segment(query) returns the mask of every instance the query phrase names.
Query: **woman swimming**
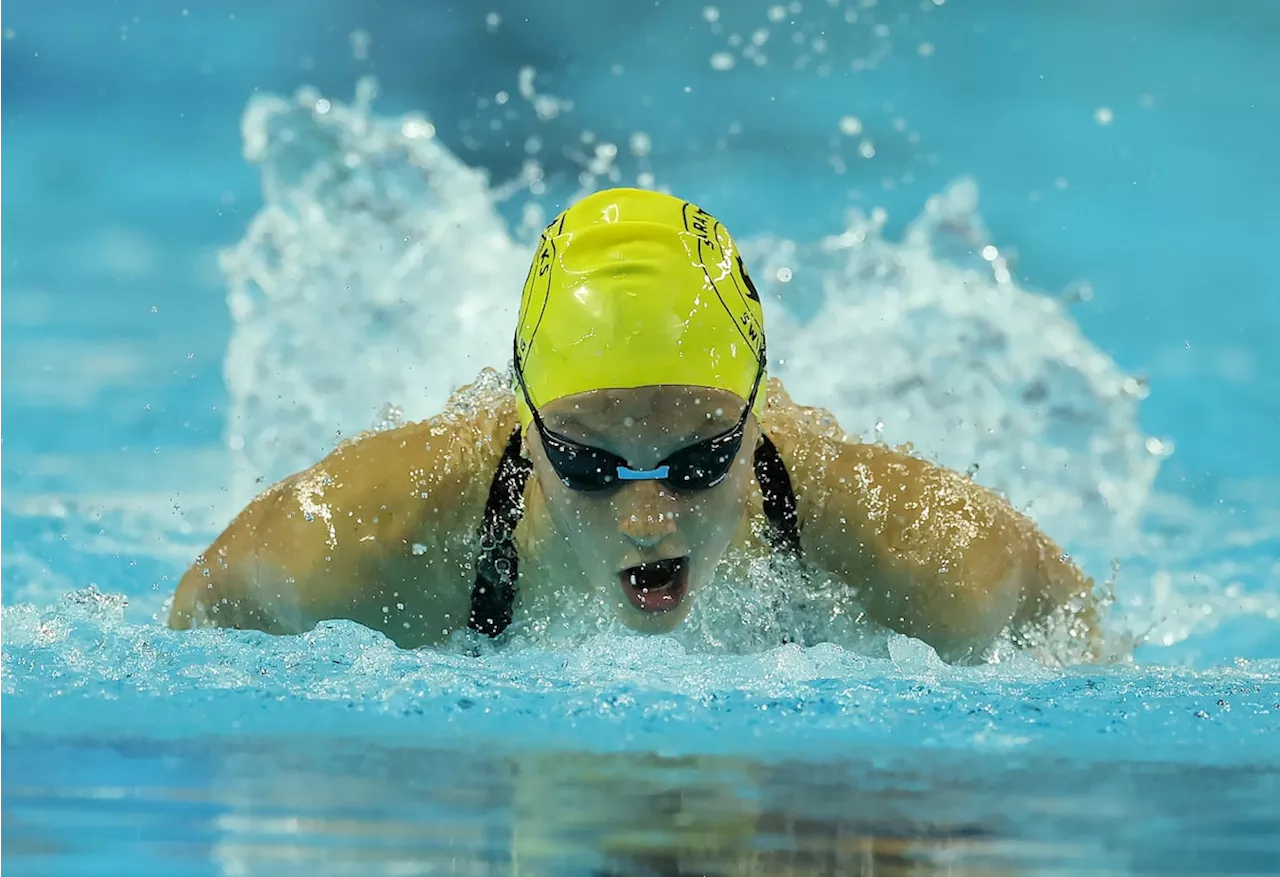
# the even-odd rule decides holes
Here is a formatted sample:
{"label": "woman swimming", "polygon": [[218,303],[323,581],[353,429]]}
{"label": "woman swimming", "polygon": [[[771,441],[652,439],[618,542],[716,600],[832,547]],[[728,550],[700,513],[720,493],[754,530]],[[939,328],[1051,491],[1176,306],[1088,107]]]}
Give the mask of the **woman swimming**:
{"label": "woman swimming", "polygon": [[501,635],[531,598],[567,589],[606,594],[623,622],[637,631],[668,632],[684,621],[698,592],[715,578],[744,581],[750,561],[768,555],[824,574],[846,588],[849,611],[928,643],[949,661],[973,659],[1008,628],[1016,642],[1035,638],[1051,617],[1064,618],[1083,658],[1097,656],[1098,636],[1092,582],[1037,528],[994,493],[955,473],[895,449],[845,439],[826,411],[797,406],[768,374],[761,302],[727,229],[704,210],[666,194],[616,188],[591,195],[562,213],[544,232],[526,280],[514,340],[514,388],[487,411],[458,411],[347,441],[316,465],[267,489],[237,517],[180,581],[169,618],[171,627],[219,625],[297,634],[326,619],[350,619],[379,630],[404,648],[439,643],[464,624],[489,636]]}

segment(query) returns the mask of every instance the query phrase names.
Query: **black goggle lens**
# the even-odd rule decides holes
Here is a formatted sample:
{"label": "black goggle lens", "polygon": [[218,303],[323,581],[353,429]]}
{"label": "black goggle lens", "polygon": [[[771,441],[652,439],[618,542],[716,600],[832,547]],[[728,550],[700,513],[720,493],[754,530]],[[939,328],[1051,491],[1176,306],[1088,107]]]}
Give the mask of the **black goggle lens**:
{"label": "black goggle lens", "polygon": [[[597,491],[610,488],[627,479],[618,472],[633,472],[625,459],[604,450],[580,444],[539,425],[544,450],[555,472],[570,489],[581,491]],[[740,448],[745,424],[741,423],[727,432],[678,450],[661,463],[657,469],[666,469],[666,474],[656,479],[678,489],[703,490],[716,486],[726,477]]]}

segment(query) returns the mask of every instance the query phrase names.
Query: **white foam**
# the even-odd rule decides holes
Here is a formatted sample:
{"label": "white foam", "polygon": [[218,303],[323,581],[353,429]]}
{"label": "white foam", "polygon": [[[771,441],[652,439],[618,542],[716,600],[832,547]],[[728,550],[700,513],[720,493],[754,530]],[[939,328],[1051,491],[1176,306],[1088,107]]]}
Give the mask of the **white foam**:
{"label": "white foam", "polygon": [[[1105,570],[1109,558],[1122,556],[1139,532],[1142,514],[1167,443],[1149,443],[1137,421],[1137,405],[1146,390],[1087,340],[1060,301],[1019,287],[977,214],[977,185],[964,179],[930,201],[899,243],[883,239],[883,215],[852,213],[847,229],[812,245],[777,239],[754,242],[752,257],[767,304],[773,373],[782,378],[798,401],[830,408],[847,431],[868,440],[912,444],[917,452],[959,471],[969,471],[1034,517],[1051,535]],[[816,314],[799,322],[785,305],[788,300],[820,301]]]}
{"label": "white foam", "polygon": [[232,401],[228,429],[237,496],[252,494],[257,478],[272,480],[306,466],[328,451],[339,436],[368,428],[385,402],[394,401],[414,420],[440,409],[451,389],[474,377],[482,365],[500,363],[510,339],[496,327],[513,324],[519,284],[527,266],[528,248],[515,243],[494,208],[485,175],[462,164],[432,135],[433,128],[422,117],[378,118],[368,110],[371,88],[366,84],[353,106],[333,101],[318,111],[319,94],[305,89],[290,99],[254,97],[244,117],[245,156],[261,168],[264,204],[241,242],[223,256],[234,328],[227,350],[225,377]]}

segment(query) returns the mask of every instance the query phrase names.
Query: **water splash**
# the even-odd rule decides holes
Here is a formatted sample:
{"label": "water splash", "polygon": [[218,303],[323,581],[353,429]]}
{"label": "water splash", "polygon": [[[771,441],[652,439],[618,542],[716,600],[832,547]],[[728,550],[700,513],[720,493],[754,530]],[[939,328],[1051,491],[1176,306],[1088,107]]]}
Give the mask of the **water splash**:
{"label": "water splash", "polygon": [[291,99],[255,97],[243,121],[246,158],[261,168],[264,204],[241,242],[223,256],[233,323],[224,372],[231,399],[228,442],[233,462],[234,493],[244,498],[260,479],[273,480],[308,465],[332,448],[335,438],[368,427],[383,404],[396,403],[410,420],[424,417],[441,407],[450,390],[471,379],[483,364],[500,362],[507,343],[496,327],[514,321],[516,300],[497,291],[515,288],[527,265],[527,248],[514,242],[496,211],[485,174],[462,165],[435,137],[433,125],[420,115],[385,120],[369,112],[374,89],[366,79],[351,106],[328,100],[308,89]]}
{"label": "water splash", "polygon": [[[49,607],[5,606],[0,612],[6,639],[0,670],[8,722],[28,734],[66,735],[68,729],[91,728],[96,739],[181,740],[217,732],[292,742],[340,737],[388,744],[487,747],[490,752],[568,749],[823,758],[877,746],[1064,755],[1075,749],[1096,759],[1104,743],[1134,760],[1177,753],[1204,762],[1237,758],[1239,734],[1275,741],[1276,661],[1247,662],[1205,671],[1126,667],[1049,670],[1022,656],[1003,664],[961,667],[944,664],[920,641],[890,636],[885,657],[865,657],[834,645],[782,646],[756,655],[706,655],[665,637],[609,634],[595,635],[573,650],[532,647],[471,657],[452,650],[401,650],[382,635],[350,622],[326,622],[301,637],[277,637],[254,631],[175,631],[125,621],[121,598],[86,588]],[[1125,694],[1141,685],[1141,709]]]}
{"label": "water splash", "polygon": [[[1143,387],[1088,341],[1059,301],[1019,287],[977,214],[978,192],[974,182],[964,179],[930,200],[899,243],[882,237],[883,213],[852,213],[847,230],[810,245],[781,239],[751,242],[752,261],[769,304],[770,344],[778,364],[773,370],[796,395],[820,400],[849,432],[865,440],[912,445],[917,452],[1000,491],[1056,538],[1105,572],[1110,559],[1125,554],[1138,533],[1155,476],[1170,442],[1152,442],[1141,430],[1136,413]],[[797,320],[795,303],[817,303],[812,316]]]}

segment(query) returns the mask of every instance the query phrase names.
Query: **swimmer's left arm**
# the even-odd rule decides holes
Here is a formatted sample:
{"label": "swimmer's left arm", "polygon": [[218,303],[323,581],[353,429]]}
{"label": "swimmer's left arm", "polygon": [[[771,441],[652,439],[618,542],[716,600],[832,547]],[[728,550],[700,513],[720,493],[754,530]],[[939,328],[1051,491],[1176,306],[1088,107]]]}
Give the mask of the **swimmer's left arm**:
{"label": "swimmer's left arm", "polygon": [[1089,646],[1096,646],[1096,615],[1091,582],[1038,527],[993,492],[954,472],[887,447],[812,439],[826,446],[804,455],[811,463],[798,467],[805,484],[796,487],[812,495],[802,499],[802,540],[807,558],[855,588],[864,609],[874,621],[929,643],[947,660],[964,660],[977,656],[1008,626],[1016,635],[1033,627],[1058,607],[1072,604]]}

